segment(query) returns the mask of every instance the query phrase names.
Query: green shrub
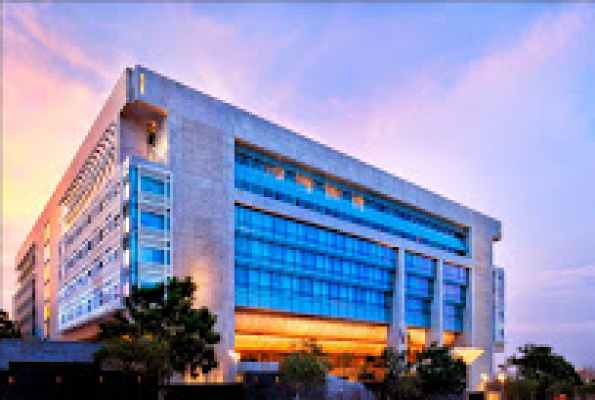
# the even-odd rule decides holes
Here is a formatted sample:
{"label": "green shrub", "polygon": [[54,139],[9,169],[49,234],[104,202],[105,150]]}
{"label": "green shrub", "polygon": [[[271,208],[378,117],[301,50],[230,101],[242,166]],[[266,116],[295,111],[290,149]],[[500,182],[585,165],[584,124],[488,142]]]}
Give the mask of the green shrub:
{"label": "green shrub", "polygon": [[583,399],[587,399],[587,396],[591,395],[595,395],[595,381],[591,381],[584,384],[580,386],[578,386],[576,391],[578,396],[579,396]]}
{"label": "green shrub", "polygon": [[302,349],[295,351],[287,356],[281,364],[281,377],[283,382],[299,393],[315,388],[323,386],[326,381],[326,373],[331,370],[331,365],[327,360],[323,358],[319,347],[312,341],[305,341]]}
{"label": "green shrub", "polygon": [[535,380],[529,379],[520,378],[518,379],[512,379],[506,383],[506,397],[511,400],[513,399],[532,400],[537,398],[539,387],[539,382]]}

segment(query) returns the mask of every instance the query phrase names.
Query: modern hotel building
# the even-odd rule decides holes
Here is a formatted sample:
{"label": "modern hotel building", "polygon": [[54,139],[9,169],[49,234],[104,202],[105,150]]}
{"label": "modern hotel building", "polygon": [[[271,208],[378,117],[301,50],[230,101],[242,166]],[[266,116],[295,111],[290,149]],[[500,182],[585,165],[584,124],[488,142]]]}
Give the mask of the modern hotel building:
{"label": "modern hotel building", "polygon": [[301,338],[314,338],[332,358],[347,352],[357,359],[380,354],[385,345],[415,351],[434,341],[451,346],[481,348],[484,352],[470,368],[471,386],[478,386],[481,374],[492,373],[493,353],[501,350],[504,343],[503,271],[493,265],[493,243],[501,238],[499,222],[284,128],[141,67],[125,70],[53,195],[22,246],[16,260],[19,288],[14,300],[16,320],[27,334],[61,340],[91,340],[97,336],[97,323],[119,307],[132,285],[148,286],[173,276],[191,276],[199,287],[195,304],[209,306],[217,315],[221,342],[218,348],[219,369],[210,376],[217,380],[233,380],[235,352],[244,359],[279,360]]}

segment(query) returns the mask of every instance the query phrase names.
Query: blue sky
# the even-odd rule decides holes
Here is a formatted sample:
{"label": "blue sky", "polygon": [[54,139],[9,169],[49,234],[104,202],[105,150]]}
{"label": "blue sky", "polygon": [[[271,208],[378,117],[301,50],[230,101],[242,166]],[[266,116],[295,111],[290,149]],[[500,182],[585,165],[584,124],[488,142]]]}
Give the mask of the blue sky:
{"label": "blue sky", "polygon": [[422,4],[372,4],[160,5],[4,4],[3,109],[3,175],[4,303],[14,289],[12,269],[15,253],[73,155],[119,74],[127,66],[141,64],[318,140],[502,221],[504,239],[496,245],[495,263],[508,269],[508,351],[527,341],[547,343],[580,365],[593,364],[595,353],[595,171],[595,7],[588,4]]}

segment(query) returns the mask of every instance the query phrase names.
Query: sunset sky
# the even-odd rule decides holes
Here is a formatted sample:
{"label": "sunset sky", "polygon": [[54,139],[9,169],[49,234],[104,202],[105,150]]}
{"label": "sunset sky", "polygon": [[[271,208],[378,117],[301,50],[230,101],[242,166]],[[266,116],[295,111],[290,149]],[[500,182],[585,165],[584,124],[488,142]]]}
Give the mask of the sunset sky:
{"label": "sunset sky", "polygon": [[125,67],[140,64],[269,119],[502,221],[503,239],[496,246],[495,264],[507,269],[507,352],[526,342],[548,343],[579,365],[595,365],[595,110],[595,6],[587,4],[495,5],[473,4],[352,4],[182,5],[54,4],[24,5],[3,3],[3,120],[3,263],[2,308],[12,309],[14,255],[85,136],[106,97]]}

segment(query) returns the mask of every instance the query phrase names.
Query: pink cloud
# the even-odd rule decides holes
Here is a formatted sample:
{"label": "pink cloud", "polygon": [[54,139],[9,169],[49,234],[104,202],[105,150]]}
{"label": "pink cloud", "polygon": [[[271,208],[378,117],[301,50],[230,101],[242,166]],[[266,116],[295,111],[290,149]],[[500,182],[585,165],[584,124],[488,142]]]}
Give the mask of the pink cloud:
{"label": "pink cloud", "polygon": [[[94,43],[76,43],[77,31],[74,27],[61,28],[44,22],[39,8],[20,5],[9,9],[10,18],[4,27],[3,93],[4,97],[4,271],[11,271],[15,250],[37,216],[95,116],[106,94],[54,67],[57,62],[94,73],[109,88],[126,64],[141,63],[162,73],[308,135],[479,210],[483,210],[503,220],[504,241],[496,246],[496,263],[508,268],[509,292],[515,299],[515,310],[511,311],[512,329],[520,319],[518,309],[526,306],[528,292],[539,293],[528,286],[544,270],[557,270],[582,263],[564,261],[560,255],[583,254],[595,232],[584,213],[595,200],[585,188],[595,172],[594,149],[586,116],[576,105],[575,90],[576,74],[593,44],[594,9],[584,5],[562,7],[521,31],[514,43],[493,47],[469,63],[442,70],[430,65],[400,82],[380,82],[362,96],[331,97],[323,106],[307,104],[298,94],[311,66],[324,61],[332,46],[349,47],[351,36],[342,36],[346,28],[340,18],[330,25],[317,45],[300,54],[280,79],[272,81],[268,75],[278,59],[301,36],[304,26],[297,24],[278,37],[264,39],[250,29],[210,19],[187,6],[146,8],[144,17],[135,22],[134,29],[122,24],[112,27],[124,41],[119,60],[109,68],[92,51]],[[570,278],[578,271],[591,274],[589,267],[577,270],[543,274],[545,280],[558,282],[556,290],[571,292],[578,279]],[[537,316],[525,315],[527,325],[518,325],[519,332],[540,329]],[[305,118],[311,110],[329,109],[316,122]],[[573,231],[562,231],[563,226],[578,227]],[[568,321],[567,331],[579,327]],[[166,24],[155,29],[155,20]],[[436,33],[424,28],[425,36]],[[47,151],[50,136],[52,155]]]}
{"label": "pink cloud", "polygon": [[[28,6],[19,6],[18,10],[10,6],[10,20],[4,24],[3,91],[3,258],[3,287],[0,306],[10,309],[11,297],[14,291],[14,259],[20,245],[48,200],[60,177],[83,139],[107,93],[98,92],[93,86],[77,80],[56,68],[50,68],[53,63],[65,61],[79,68],[92,68],[93,72],[105,77],[107,73],[96,63],[92,65],[90,58],[69,42],[68,38],[59,36],[40,24],[35,8]],[[112,75],[109,80],[115,80],[118,75]]]}
{"label": "pink cloud", "polygon": [[[8,6],[9,15],[12,19],[11,23],[7,24],[7,31],[10,42],[23,44],[36,47],[43,50],[53,56],[58,57],[70,65],[72,67],[94,72],[100,79],[109,80],[113,80],[113,71],[104,65],[102,61],[90,55],[89,52],[74,43],[74,37],[66,37],[59,33],[50,25],[42,23],[39,11],[40,7],[26,4]],[[60,28],[65,30],[65,26]]]}

